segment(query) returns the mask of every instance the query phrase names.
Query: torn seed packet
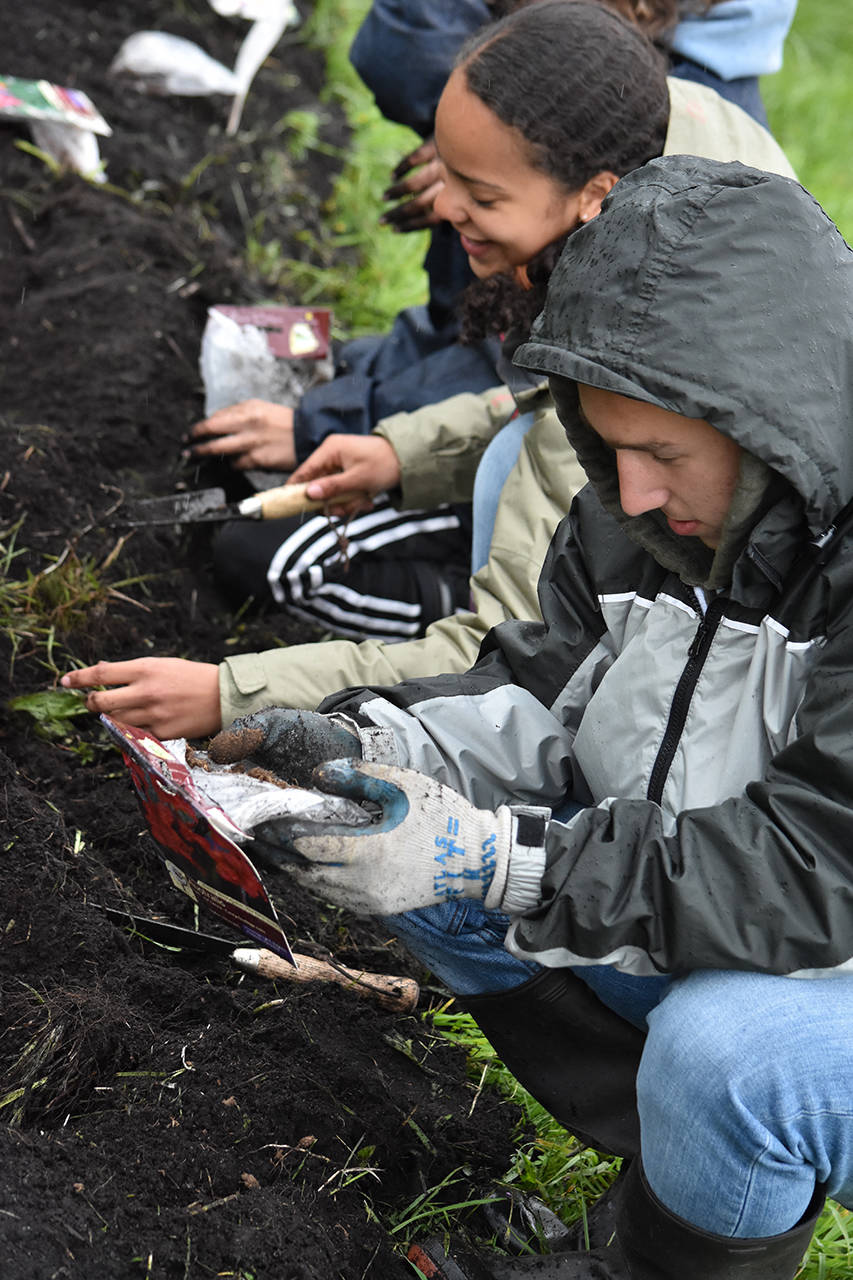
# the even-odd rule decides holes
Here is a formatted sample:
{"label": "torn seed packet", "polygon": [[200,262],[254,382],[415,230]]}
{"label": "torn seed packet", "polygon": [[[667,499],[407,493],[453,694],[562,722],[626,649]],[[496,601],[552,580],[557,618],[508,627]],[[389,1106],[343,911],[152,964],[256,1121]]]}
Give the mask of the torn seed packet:
{"label": "torn seed packet", "polygon": [[211,761],[206,753],[189,748],[185,739],[161,741],[148,732],[118,722],[103,713],[100,719],[122,753],[153,839],[163,852],[172,882],[195,901],[202,903],[256,941],[292,962],[292,953],[263,882],[248,855],[252,844],[251,828],[272,818],[298,813],[320,822],[367,823],[369,815],[351,800],[301,788],[284,786]]}

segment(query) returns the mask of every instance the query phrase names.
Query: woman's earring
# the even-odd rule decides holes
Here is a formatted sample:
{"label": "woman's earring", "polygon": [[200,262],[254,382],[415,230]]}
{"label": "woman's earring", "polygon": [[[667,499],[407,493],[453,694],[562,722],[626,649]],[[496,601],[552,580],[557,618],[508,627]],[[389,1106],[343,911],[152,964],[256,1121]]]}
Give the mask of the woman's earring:
{"label": "woman's earring", "polygon": [[514,268],[514,278],[516,283],[522,290],[527,291],[531,290],[533,286],[528,276],[526,264],[520,264]]}

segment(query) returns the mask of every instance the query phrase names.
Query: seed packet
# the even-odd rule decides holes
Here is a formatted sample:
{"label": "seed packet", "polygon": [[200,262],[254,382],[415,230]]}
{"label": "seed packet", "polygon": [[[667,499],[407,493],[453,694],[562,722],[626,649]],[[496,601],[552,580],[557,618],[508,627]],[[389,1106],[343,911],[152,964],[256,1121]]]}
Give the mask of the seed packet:
{"label": "seed packet", "polygon": [[30,80],[0,75],[0,118],[44,121],[55,124],[69,125],[105,136],[111,136],[112,130],[86,93],[78,89],[60,86],[46,80]]}
{"label": "seed packet", "polygon": [[295,964],[294,957],[260,875],[239,843],[251,840],[247,832],[197,782],[197,771],[181,758],[174,741],[164,743],[151,734],[116,721],[102,713],[100,719],[122,753],[150,832],[165,857],[167,870],[176,887],[243,931],[249,938]]}

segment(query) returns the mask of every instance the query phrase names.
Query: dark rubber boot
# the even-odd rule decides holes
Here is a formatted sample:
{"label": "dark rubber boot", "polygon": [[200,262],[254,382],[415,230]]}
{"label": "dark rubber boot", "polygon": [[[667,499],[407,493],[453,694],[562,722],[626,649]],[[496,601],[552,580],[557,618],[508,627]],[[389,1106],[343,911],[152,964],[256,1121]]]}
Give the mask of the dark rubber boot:
{"label": "dark rubber boot", "polygon": [[596,1149],[623,1156],[639,1155],[639,1123],[636,1108],[635,1080],[645,1039],[644,1034],[605,1006],[569,969],[548,969],[509,991],[457,999],[460,1006],[471,1014],[508,1070],[570,1133]]}
{"label": "dark rubber boot", "polygon": [[[780,1235],[755,1239],[723,1237],[695,1228],[669,1211],[653,1193],[646,1180],[639,1161],[635,1161],[626,1175],[618,1213],[618,1241],[625,1259],[630,1280],[742,1280],[792,1280],[807,1248],[825,1199],[822,1189],[818,1188],[803,1219],[790,1230]],[[584,1272],[566,1272],[566,1280],[583,1277]]]}

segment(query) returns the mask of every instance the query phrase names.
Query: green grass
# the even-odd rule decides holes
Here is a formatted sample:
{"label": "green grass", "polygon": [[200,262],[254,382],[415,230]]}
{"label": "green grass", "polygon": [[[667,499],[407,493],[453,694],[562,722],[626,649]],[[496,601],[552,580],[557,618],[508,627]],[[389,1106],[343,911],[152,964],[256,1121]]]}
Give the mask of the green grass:
{"label": "green grass", "polygon": [[103,614],[111,601],[119,599],[145,607],[124,594],[123,588],[140,584],[144,578],[130,577],[111,583],[106,573],[118,556],[126,538],[121,537],[100,565],[90,556],[81,556],[72,542],[68,541],[60,556],[44,556],[44,567],[35,572],[28,570],[17,578],[15,561],[28,553],[20,544],[24,522],[24,516],[12,525],[0,527],[0,637],[7,639],[10,650],[10,672],[19,656],[33,657],[55,677],[60,671],[59,654],[63,662],[67,656],[59,642],[60,638],[84,630],[91,618]]}
{"label": "green grass", "polygon": [[[327,62],[326,100],[335,100],[344,108],[352,133],[328,209],[328,243],[311,247],[320,251],[320,265],[288,262],[290,289],[303,302],[321,302],[334,308],[336,321],[350,335],[386,330],[397,311],[426,300],[427,286],[421,263],[427,247],[427,233],[397,234],[377,222],[385,206],[380,196],[389,184],[391,171],[399,159],[420,141],[412,131],[386,121],[347,58],[349,47],[368,6],[367,0],[319,0],[304,32],[308,42],[324,50]],[[339,250],[350,250],[342,259]]]}
{"label": "green grass", "polygon": [[762,80],[762,92],[773,132],[786,152],[804,186],[812,192],[849,241],[853,236],[853,177],[850,124],[853,113],[853,30],[847,5],[836,0],[802,0],[785,47],[783,70]]}

